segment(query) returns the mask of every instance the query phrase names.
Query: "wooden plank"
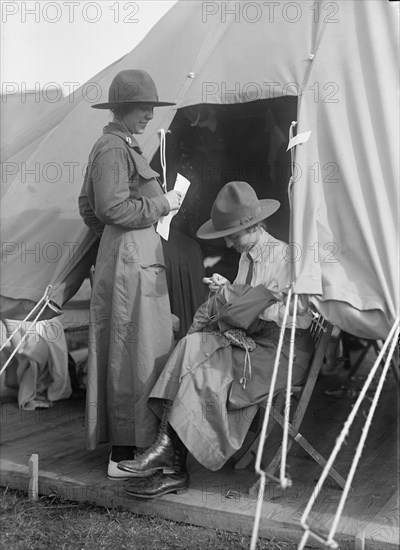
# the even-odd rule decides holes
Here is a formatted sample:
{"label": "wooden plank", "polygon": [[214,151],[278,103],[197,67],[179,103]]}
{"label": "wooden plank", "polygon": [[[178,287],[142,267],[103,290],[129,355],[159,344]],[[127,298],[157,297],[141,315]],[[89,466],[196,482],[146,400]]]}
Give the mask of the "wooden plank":
{"label": "wooden plank", "polygon": [[[190,491],[181,495],[170,495],[149,501],[127,497],[123,490],[125,482],[112,482],[106,479],[109,446],[105,445],[91,452],[85,450],[83,420],[84,402],[57,403],[53,410],[35,415],[19,412],[15,405],[3,410],[2,452],[0,463],[2,485],[29,490],[28,460],[33,451],[40,456],[39,481],[39,494],[57,493],[66,499],[92,502],[98,505],[120,506],[137,513],[156,515],[177,521],[185,521],[204,526],[251,533],[256,500],[248,496],[248,488],[255,477],[254,471],[224,468],[216,473],[203,468],[193,459],[189,459]],[[398,505],[393,498],[396,490],[393,471],[397,466],[396,440],[393,436],[396,431],[397,418],[389,401],[394,393],[388,390],[374,422],[373,437],[369,438],[354,484],[356,490],[350,495],[340,522],[337,537],[342,549],[352,548],[359,543],[364,531],[367,550],[394,550],[398,545]],[[302,532],[299,520],[321,469],[296,445],[287,464],[294,483],[293,487],[284,491],[272,484],[267,486],[266,499],[263,504],[260,535],[288,542],[299,542]],[[317,448],[325,457],[325,450],[331,448],[351,405],[351,399],[336,400],[322,392],[315,392],[315,399],[310,405],[312,413],[304,423],[304,433],[311,432]],[[341,493],[333,484],[327,484],[317,501],[313,521],[328,530]],[[347,471],[356,436],[351,435],[338,462],[339,471]]]}
{"label": "wooden plank", "polygon": [[38,409],[31,411],[20,410],[17,404],[8,402],[1,404],[0,413],[0,422],[2,434],[12,440],[16,439],[21,434],[28,434],[33,430],[39,432],[41,428],[50,429],[59,428],[60,425],[64,426],[74,424],[77,428],[81,428],[84,424],[84,400],[66,400],[55,403],[54,406],[46,409]]}
{"label": "wooden plank", "polygon": [[[193,489],[182,495],[170,495],[149,501],[127,497],[123,490],[123,484],[114,484],[107,481],[100,483],[88,485],[81,485],[72,480],[49,477],[45,477],[40,480],[40,494],[56,494],[63,498],[75,501],[85,501],[110,508],[120,506],[137,514],[150,515],[156,515],[165,519],[238,532],[245,534],[250,534],[252,530],[255,502],[248,498],[223,499],[220,492],[204,491]],[[300,526],[295,524],[289,525],[282,523],[277,516],[263,514],[263,519],[259,533],[261,537],[270,538],[284,542],[299,542],[302,532]],[[28,477],[19,471],[9,472],[8,484],[10,488],[27,490]],[[374,545],[370,547],[370,541],[366,538],[367,544],[366,549],[381,550],[394,550],[398,548],[395,537],[389,541],[374,540]],[[342,550],[355,549],[355,539],[339,532],[336,538]],[[314,547],[322,548],[321,545],[313,543]]]}
{"label": "wooden plank", "polygon": [[[157,516],[174,521],[184,522],[192,524],[246,534],[251,534],[253,523],[255,502],[236,500],[221,501],[220,495],[204,494],[193,489],[181,495],[168,495],[149,501],[127,497],[123,491],[123,485],[114,485],[105,483],[83,487],[67,480],[54,479],[46,480],[40,482],[40,494],[56,494],[63,498],[75,501],[85,501],[109,508],[120,506],[137,514]],[[289,526],[269,519],[261,525],[259,535],[261,537],[294,543],[299,542],[301,535],[301,528],[295,525]],[[10,474],[9,483],[10,488],[26,490],[27,484],[27,479],[16,472]],[[354,548],[354,540],[350,540],[346,537],[341,539],[341,550],[349,550]],[[389,546],[380,550],[395,550]]]}
{"label": "wooden plank", "polygon": [[370,523],[358,524],[358,531],[356,535],[356,540],[365,538],[366,543],[364,548],[375,548],[378,550],[382,544],[388,544],[400,547],[399,524],[399,497],[397,492],[395,489],[395,494],[390,498],[380,512]]}
{"label": "wooden plank", "polygon": [[32,453],[39,454],[46,464],[52,454],[65,456],[68,455],[68,450],[72,443],[77,449],[82,448],[82,445],[76,445],[76,441],[74,438],[74,428],[70,427],[61,431],[59,430],[54,433],[48,432],[41,430],[39,434],[35,433],[35,437],[25,437],[21,440],[10,443],[6,440],[2,442],[2,456],[9,458],[13,457],[13,459],[21,462],[26,463]]}

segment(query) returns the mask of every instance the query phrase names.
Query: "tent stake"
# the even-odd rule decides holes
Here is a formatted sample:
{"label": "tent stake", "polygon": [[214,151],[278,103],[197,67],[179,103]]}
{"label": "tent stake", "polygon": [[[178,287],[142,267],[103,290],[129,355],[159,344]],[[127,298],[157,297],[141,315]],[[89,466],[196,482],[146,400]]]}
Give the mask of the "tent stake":
{"label": "tent stake", "polygon": [[38,465],[39,459],[38,454],[32,454],[29,460],[29,484],[28,495],[30,500],[34,501],[38,501]]}

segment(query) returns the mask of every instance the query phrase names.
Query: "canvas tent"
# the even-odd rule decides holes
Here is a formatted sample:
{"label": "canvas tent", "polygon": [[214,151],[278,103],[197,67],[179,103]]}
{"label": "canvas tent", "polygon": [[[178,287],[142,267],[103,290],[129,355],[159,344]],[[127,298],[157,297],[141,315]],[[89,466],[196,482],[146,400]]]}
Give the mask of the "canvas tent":
{"label": "canvas tent", "polygon": [[290,233],[294,288],[296,292],[309,294],[325,317],[344,330],[361,337],[385,338],[399,311],[398,266],[398,46],[397,3],[379,0],[361,1],[243,2],[203,2],[180,0],[133,51],[94,77],[71,96],[63,99],[35,126],[7,145],[7,160],[3,163],[2,238],[2,269],[1,293],[2,317],[21,318],[40,299],[47,285],[52,284],[52,301],[60,306],[78,289],[95,255],[94,238],[79,219],[77,203],[89,150],[110,116],[90,108],[91,104],[105,100],[111,80],[119,70],[142,67],[153,76],[161,97],[177,101],[176,107],[159,108],[140,141],[145,155],[151,159],[159,146],[159,129],[169,129],[177,109],[198,104],[231,105],[283,97],[297,100],[296,135],[311,132],[308,141],[294,148],[294,169],[290,189],[291,218]]}

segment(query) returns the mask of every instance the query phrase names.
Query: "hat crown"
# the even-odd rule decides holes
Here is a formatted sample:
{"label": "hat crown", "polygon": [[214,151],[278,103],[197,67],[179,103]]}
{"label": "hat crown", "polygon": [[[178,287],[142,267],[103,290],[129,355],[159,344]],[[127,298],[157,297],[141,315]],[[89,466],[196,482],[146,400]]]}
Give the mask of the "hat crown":
{"label": "hat crown", "polygon": [[132,69],[119,72],[114,78],[110,86],[108,95],[109,103],[151,102],[158,102],[158,93],[154,82],[150,75],[145,71]]}
{"label": "hat crown", "polygon": [[259,200],[254,190],[247,182],[235,181],[226,184],[221,190],[217,196],[211,211],[211,218],[213,225],[216,230],[222,230],[236,227],[239,232],[240,226],[251,221],[259,216],[261,211]]}
{"label": "hat crown", "polygon": [[237,181],[226,183],[218,194],[214,202],[211,212],[211,219],[204,223],[198,230],[196,234],[199,238],[206,239],[213,239],[227,236],[252,226],[274,214],[280,208],[280,202],[273,199],[265,199],[259,200],[254,190],[247,182]]}

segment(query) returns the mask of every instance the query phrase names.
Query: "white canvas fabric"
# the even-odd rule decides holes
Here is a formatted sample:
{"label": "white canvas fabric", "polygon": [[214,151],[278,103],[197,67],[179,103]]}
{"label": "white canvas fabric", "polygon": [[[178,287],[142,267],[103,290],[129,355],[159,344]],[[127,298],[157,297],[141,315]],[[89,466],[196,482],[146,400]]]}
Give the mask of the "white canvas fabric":
{"label": "white canvas fabric", "polygon": [[291,239],[297,252],[293,267],[295,291],[312,295],[314,302],[330,322],[360,337],[385,338],[399,310],[398,267],[398,67],[397,60],[398,42],[397,7],[395,2],[346,0],[337,2],[282,2],[274,7],[264,2],[238,3],[178,2],[133,51],[97,75],[77,91],[57,104],[52,112],[8,146],[2,210],[3,272],[1,291],[4,317],[20,317],[39,300],[48,284],[52,283],[52,299],[61,306],[77,289],[88,270],[90,252],[94,240],[80,219],[77,204],[89,151],[109,118],[109,113],[91,109],[90,104],[104,102],[112,79],[119,70],[134,68],[146,69],[155,80],[160,97],[177,102],[177,106],[159,108],[140,141],[146,157],[151,159],[159,145],[159,128],[169,128],[177,108],[202,103],[229,104],[285,96],[299,99],[296,133],[311,132],[309,140],[295,149],[295,179],[291,187]]}

